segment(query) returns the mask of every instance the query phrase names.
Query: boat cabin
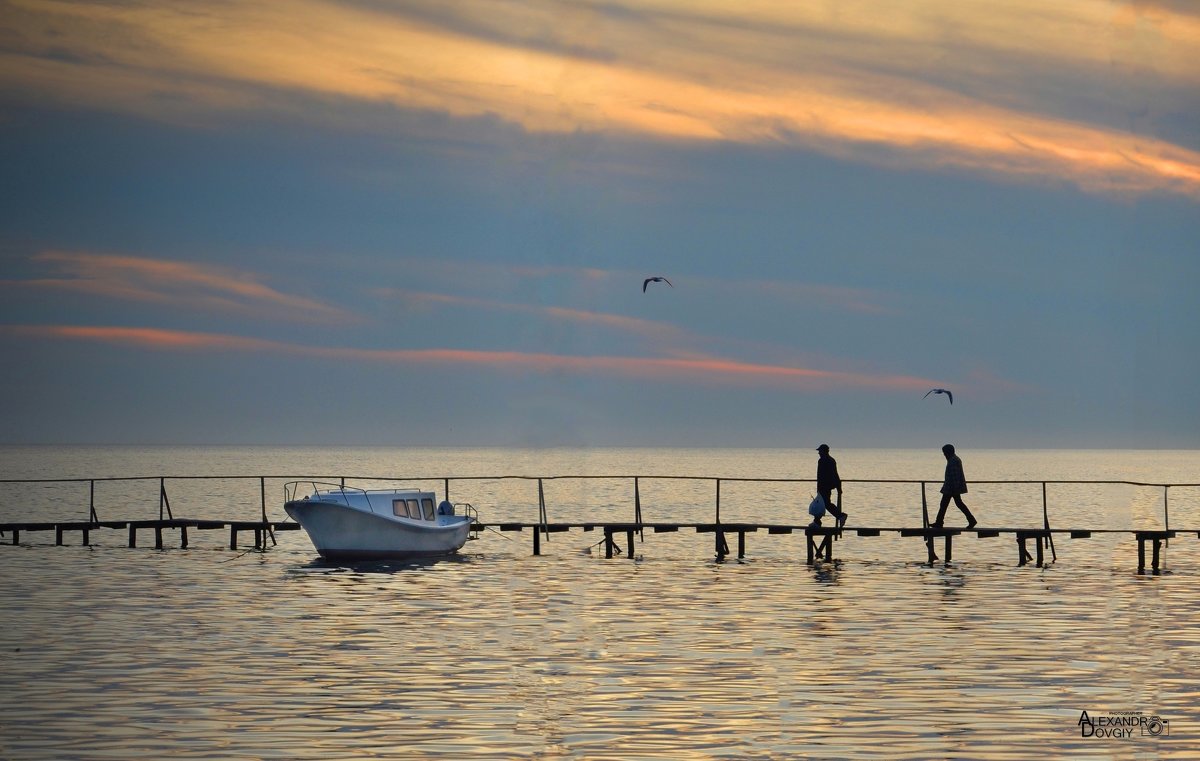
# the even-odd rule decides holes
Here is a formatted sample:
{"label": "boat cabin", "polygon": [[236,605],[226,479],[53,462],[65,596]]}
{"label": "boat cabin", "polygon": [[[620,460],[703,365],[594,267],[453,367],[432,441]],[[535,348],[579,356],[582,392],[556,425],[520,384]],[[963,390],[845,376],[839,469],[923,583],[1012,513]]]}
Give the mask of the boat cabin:
{"label": "boat cabin", "polygon": [[391,517],[396,517],[437,523],[439,515],[453,515],[453,508],[448,506],[438,506],[434,492],[414,490],[366,490],[344,487],[339,489],[316,491],[310,499],[326,502],[338,503],[363,511]]}

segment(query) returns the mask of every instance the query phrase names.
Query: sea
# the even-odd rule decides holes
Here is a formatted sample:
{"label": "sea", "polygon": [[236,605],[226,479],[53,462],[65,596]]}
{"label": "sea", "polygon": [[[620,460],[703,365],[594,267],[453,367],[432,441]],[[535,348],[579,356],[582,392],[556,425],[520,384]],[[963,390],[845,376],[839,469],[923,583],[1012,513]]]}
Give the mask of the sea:
{"label": "sea", "polygon": [[[186,550],[171,529],[158,550],[149,536],[130,549],[123,529],[96,529],[86,547],[74,531],[57,547],[53,530],[0,538],[0,759],[1027,759],[1031,758],[1190,759],[1200,757],[1200,451],[973,450],[959,448],[970,487],[965,499],[983,527],[1178,530],[1162,552],[1160,572],[1137,571],[1137,543],[1130,534],[1057,535],[1044,565],[1020,564],[1014,536],[957,538],[951,560],[930,563],[920,537],[842,535],[831,560],[808,564],[804,534],[747,533],[744,557],[716,557],[713,533],[648,531],[628,550],[606,559],[600,532],[576,530],[545,535],[535,557],[531,532],[484,530],[455,556],[419,562],[323,563],[302,531],[278,532],[265,548],[229,548],[228,530],[190,531]],[[476,509],[482,522],[549,522],[634,521],[687,522],[721,521],[802,525],[814,490],[816,452],[804,449],[437,449],[0,446],[1,522],[119,520],[173,517],[283,521],[284,484],[295,480],[418,486]],[[920,527],[924,510],[936,511],[944,462],[939,449],[836,449],[850,526]],[[951,506],[946,524],[962,526],[964,518]]]}

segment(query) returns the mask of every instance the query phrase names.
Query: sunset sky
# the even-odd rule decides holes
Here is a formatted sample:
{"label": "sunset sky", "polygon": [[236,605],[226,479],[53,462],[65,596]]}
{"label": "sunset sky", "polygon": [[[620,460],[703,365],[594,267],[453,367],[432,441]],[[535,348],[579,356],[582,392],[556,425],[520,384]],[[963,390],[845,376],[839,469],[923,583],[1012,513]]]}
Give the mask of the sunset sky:
{"label": "sunset sky", "polygon": [[0,0],[0,348],[0,443],[157,443],[348,445],[606,445],[910,447],[1200,447],[1200,5],[1182,0],[719,2],[712,0],[412,0],[158,0]]}

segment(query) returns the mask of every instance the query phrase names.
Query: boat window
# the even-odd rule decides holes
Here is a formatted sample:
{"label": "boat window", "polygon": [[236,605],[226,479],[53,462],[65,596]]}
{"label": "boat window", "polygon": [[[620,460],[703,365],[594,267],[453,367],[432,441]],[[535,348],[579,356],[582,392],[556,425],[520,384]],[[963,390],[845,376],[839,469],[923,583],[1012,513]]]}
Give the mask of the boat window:
{"label": "boat window", "polygon": [[406,501],[402,499],[395,499],[392,501],[393,511],[394,515],[401,517],[407,517]]}
{"label": "boat window", "polygon": [[422,498],[421,503],[425,520],[431,521],[435,520],[435,514],[433,500],[429,498]]}
{"label": "boat window", "polygon": [[409,499],[407,502],[407,510],[409,518],[420,519],[421,517],[421,513],[416,499]]}

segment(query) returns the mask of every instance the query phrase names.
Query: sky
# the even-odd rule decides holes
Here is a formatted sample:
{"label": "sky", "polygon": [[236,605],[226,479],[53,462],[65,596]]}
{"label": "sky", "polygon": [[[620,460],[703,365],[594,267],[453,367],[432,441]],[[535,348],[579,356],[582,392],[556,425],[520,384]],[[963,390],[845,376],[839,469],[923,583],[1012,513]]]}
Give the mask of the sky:
{"label": "sky", "polygon": [[438,446],[939,447],[1200,448],[1200,5],[1182,0],[920,0],[789,2],[693,0],[288,0],[0,0],[0,421],[0,443]]}

